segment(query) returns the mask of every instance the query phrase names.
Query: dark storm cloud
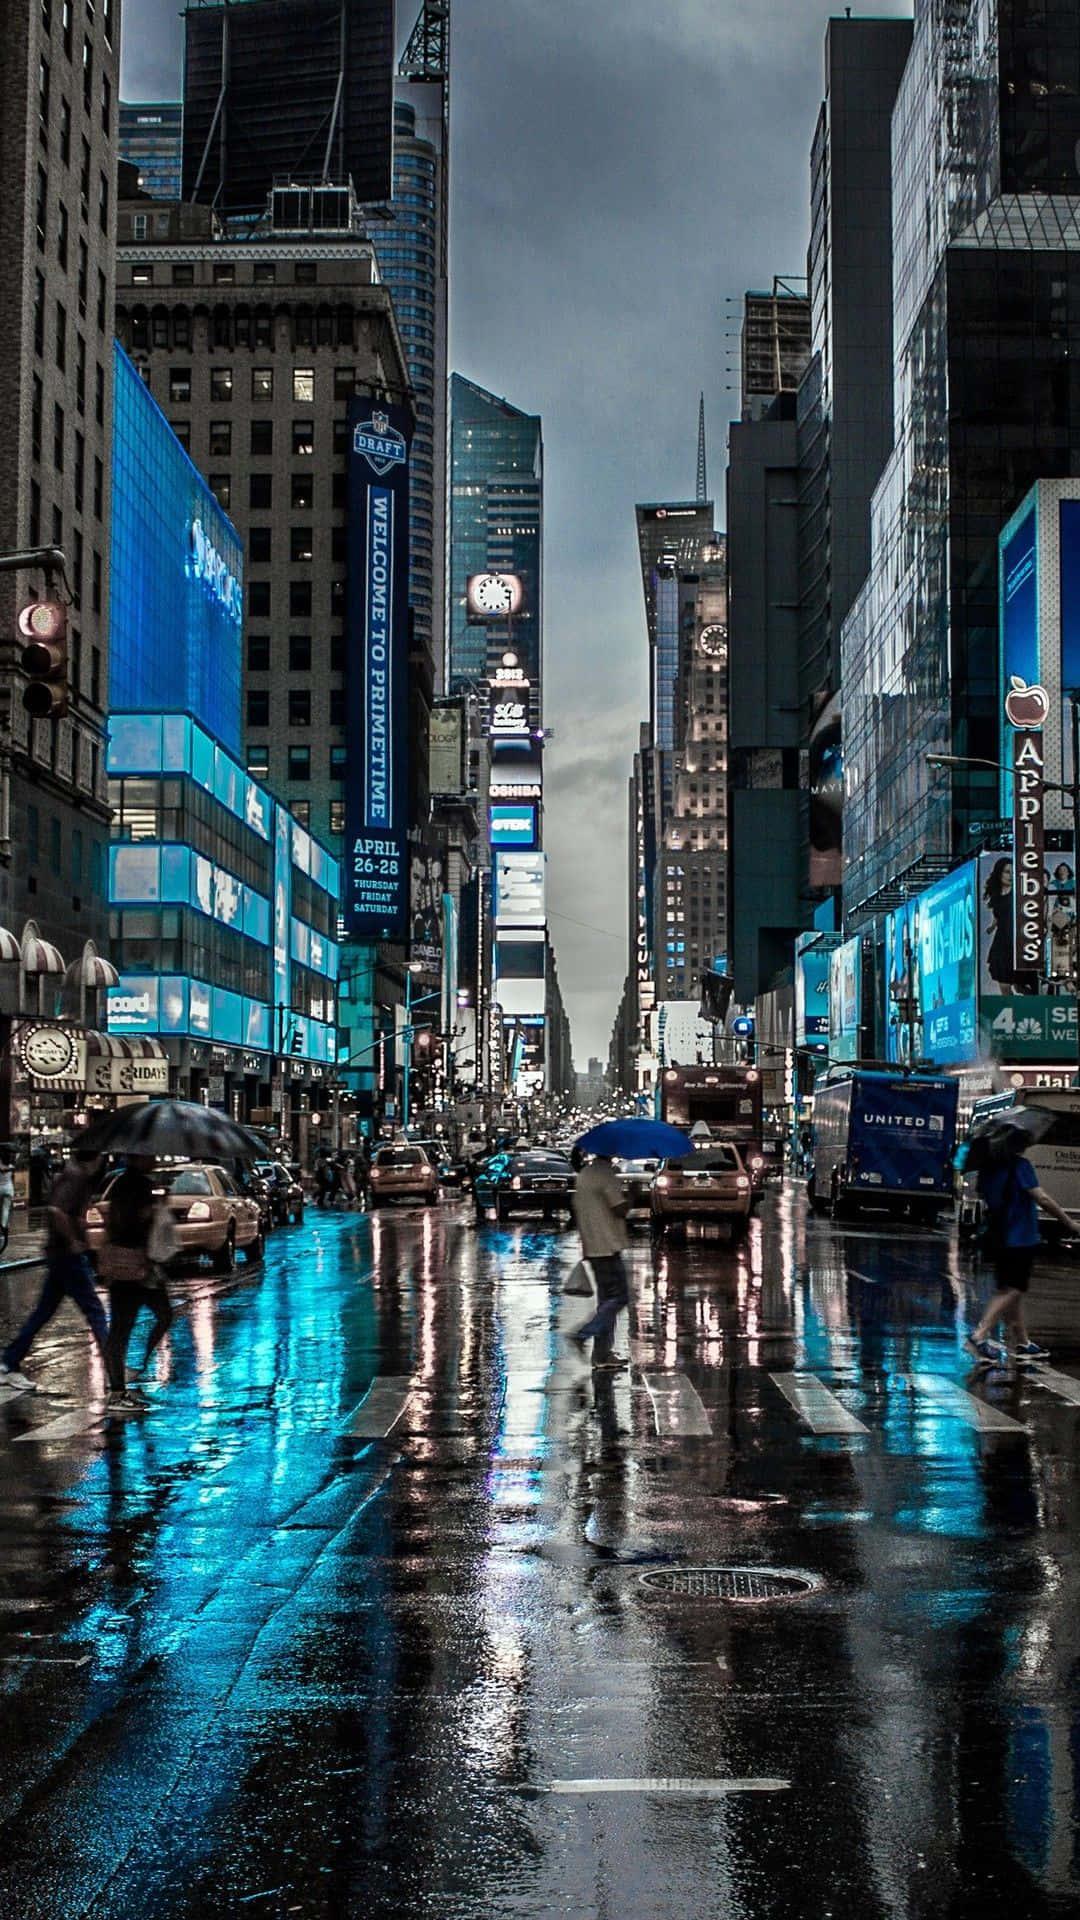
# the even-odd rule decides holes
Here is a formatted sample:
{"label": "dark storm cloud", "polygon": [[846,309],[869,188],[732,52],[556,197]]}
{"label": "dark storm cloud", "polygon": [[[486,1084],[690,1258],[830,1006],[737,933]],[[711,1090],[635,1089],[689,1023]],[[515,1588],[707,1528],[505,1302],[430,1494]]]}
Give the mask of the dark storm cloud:
{"label": "dark storm cloud", "polygon": [[[546,717],[558,735],[550,752],[546,823],[552,903],[571,918],[618,930],[626,920],[626,780],[646,699],[646,645],[633,513],[635,501],[693,495],[698,389],[705,389],[710,436],[710,488],[723,526],[724,437],[734,400],[724,362],[737,362],[736,312],[724,300],[805,268],[810,141],[821,97],[823,39],[830,8],[807,0],[557,0],[452,0],[452,366],[513,403],[543,415],[546,459]],[[604,1052],[626,964],[625,952],[561,919],[552,922],[578,1059]],[[174,0],[126,0],[125,89],[137,98],[177,88],[180,38]],[[877,14],[908,15],[905,0],[883,0]],[[415,14],[407,0],[398,15],[403,39]]]}

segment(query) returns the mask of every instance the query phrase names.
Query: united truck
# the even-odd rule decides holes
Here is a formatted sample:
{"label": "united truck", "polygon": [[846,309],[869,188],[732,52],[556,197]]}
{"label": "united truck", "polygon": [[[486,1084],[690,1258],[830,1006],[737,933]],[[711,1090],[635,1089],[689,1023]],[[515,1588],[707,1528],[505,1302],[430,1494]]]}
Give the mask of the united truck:
{"label": "united truck", "polygon": [[816,1211],[840,1216],[869,1208],[931,1220],[953,1200],[952,1164],[955,1146],[958,1086],[955,1078],[855,1070],[832,1075],[815,1089],[809,1198]]}

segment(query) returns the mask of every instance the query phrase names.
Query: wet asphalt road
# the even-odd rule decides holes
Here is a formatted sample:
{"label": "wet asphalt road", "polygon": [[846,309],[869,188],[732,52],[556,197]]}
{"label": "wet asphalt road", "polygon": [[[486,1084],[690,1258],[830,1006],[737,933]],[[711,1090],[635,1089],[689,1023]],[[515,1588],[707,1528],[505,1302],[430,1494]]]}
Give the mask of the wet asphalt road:
{"label": "wet asphalt road", "polygon": [[[16,1920],[174,1920],[195,1915],[627,1920],[1074,1916],[1080,1912],[1077,1490],[1080,1477],[1080,1267],[1047,1264],[1035,1287],[1031,1327],[1055,1349],[1048,1373],[972,1379],[959,1346],[980,1283],[943,1233],[818,1223],[791,1186],[771,1193],[745,1247],[633,1248],[632,1371],[597,1379],[562,1335],[584,1310],[556,1290],[577,1253],[576,1236],[530,1223],[477,1230],[464,1207],[320,1217],[275,1235],[263,1269],[176,1282],[180,1318],[159,1360],[151,1413],[106,1418],[83,1324],[65,1308],[27,1363],[47,1391],[0,1403],[0,1913]],[[667,1570],[719,1566],[797,1569],[814,1583],[800,1599],[750,1604],[657,1588]],[[0,1274],[0,1335],[22,1316],[38,1276]]]}

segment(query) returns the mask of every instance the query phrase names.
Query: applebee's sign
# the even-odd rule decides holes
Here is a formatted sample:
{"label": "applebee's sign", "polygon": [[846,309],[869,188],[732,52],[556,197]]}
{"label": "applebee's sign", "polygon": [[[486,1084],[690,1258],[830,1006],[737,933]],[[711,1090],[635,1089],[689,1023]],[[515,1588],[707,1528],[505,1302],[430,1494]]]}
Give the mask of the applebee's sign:
{"label": "applebee's sign", "polygon": [[1051,703],[1042,686],[1029,686],[1014,675],[1005,698],[1006,719],[1015,730],[1013,738],[1013,881],[1014,903],[1014,974],[1042,974],[1045,966],[1044,765],[1042,731]]}

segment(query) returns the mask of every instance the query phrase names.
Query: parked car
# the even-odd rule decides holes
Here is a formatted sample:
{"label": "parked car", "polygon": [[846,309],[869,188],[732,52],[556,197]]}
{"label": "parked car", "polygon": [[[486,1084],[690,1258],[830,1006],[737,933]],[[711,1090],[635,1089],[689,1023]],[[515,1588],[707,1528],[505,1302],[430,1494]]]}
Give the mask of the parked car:
{"label": "parked car", "polygon": [[272,1223],[276,1225],[302,1222],[304,1215],[304,1190],[299,1178],[280,1160],[255,1161],[254,1172],[267,1185]]}
{"label": "parked car", "polygon": [[[260,1259],[264,1250],[264,1235],[259,1201],[241,1194],[230,1172],[212,1163],[182,1163],[157,1167],[151,1176],[155,1193],[163,1197],[172,1216],[178,1243],[177,1261],[199,1254],[210,1254],[215,1270],[228,1273],[234,1269],[236,1251],[245,1250],[249,1262]],[[106,1239],[110,1191],[123,1170],[116,1168],[109,1172],[100,1192],[87,1210],[87,1239],[91,1254],[97,1251]]]}
{"label": "parked car", "polygon": [[657,1156],[652,1158],[620,1159],[614,1162],[616,1178],[631,1209],[649,1209],[651,1201],[651,1190],[653,1179],[660,1170],[661,1162]]}
{"label": "parked car", "polygon": [[408,1143],[395,1143],[380,1147],[373,1156],[370,1171],[370,1205],[373,1212],[386,1201],[403,1198],[422,1200],[428,1205],[434,1205],[439,1197],[438,1172],[423,1147]]}
{"label": "parked car", "polygon": [[568,1159],[554,1149],[522,1148],[493,1154],[476,1170],[473,1180],[473,1194],[478,1222],[482,1222],[488,1210],[493,1208],[501,1221],[514,1211],[539,1210],[550,1220],[558,1211],[571,1211],[576,1177]]}
{"label": "parked car", "polygon": [[651,1229],[660,1238],[674,1225],[727,1223],[733,1241],[746,1233],[753,1201],[752,1182],[737,1147],[723,1143],[677,1158],[665,1160],[650,1189]]}

